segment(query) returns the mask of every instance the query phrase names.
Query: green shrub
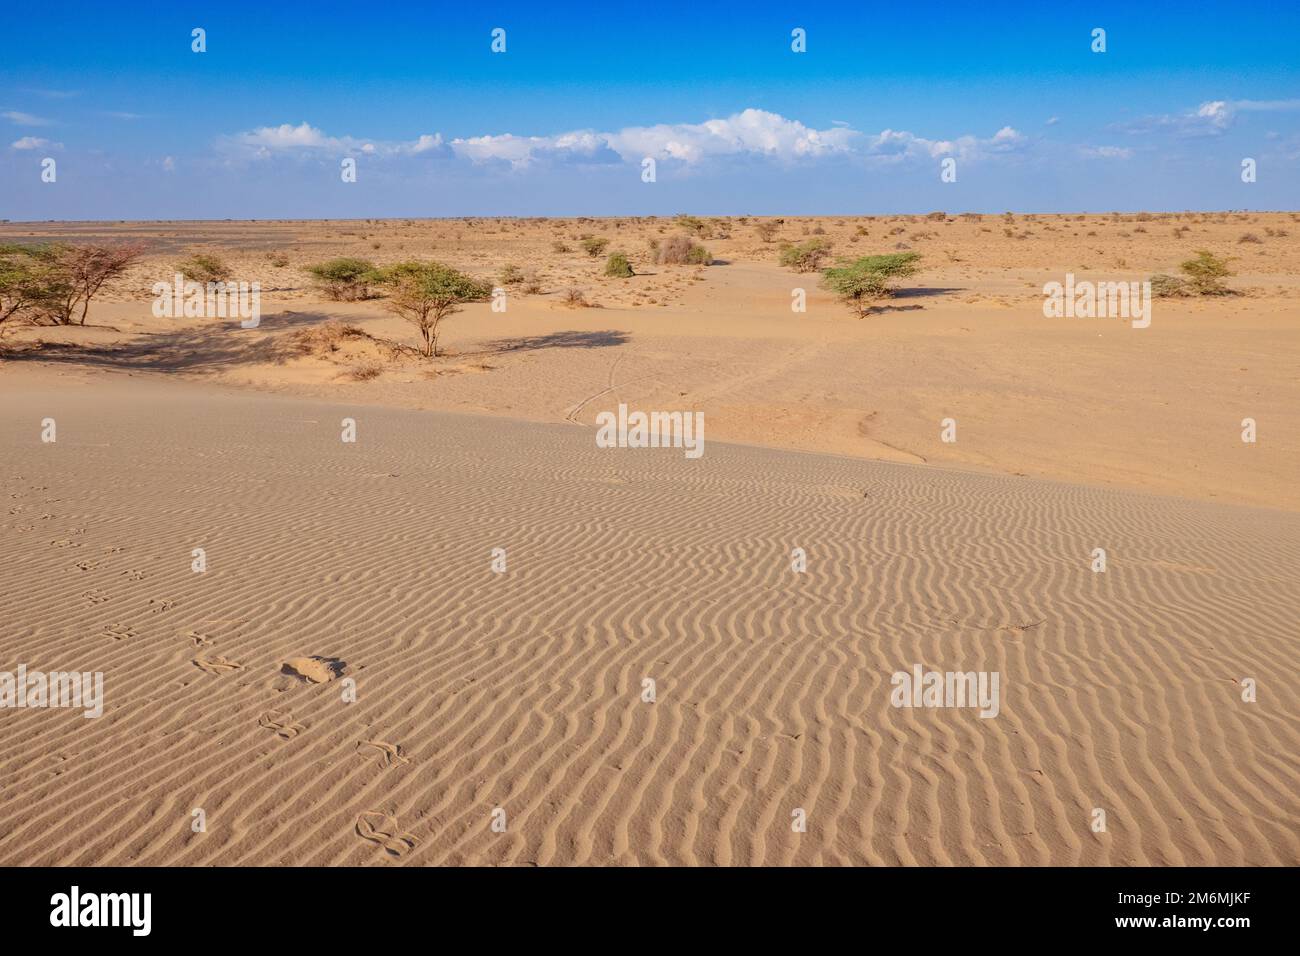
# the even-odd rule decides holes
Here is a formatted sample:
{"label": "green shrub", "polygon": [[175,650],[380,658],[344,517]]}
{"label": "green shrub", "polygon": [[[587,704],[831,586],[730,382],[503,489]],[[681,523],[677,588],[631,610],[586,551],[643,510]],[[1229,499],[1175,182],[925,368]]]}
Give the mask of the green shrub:
{"label": "green shrub", "polygon": [[793,269],[798,272],[810,272],[818,270],[830,253],[832,244],[828,239],[817,238],[796,244],[786,243],[780,249],[779,260],[781,265]]}
{"label": "green shrub", "polygon": [[840,266],[823,270],[823,285],[835,293],[861,316],[869,313],[875,300],[891,296],[895,291],[889,282],[893,279],[906,277],[915,274],[919,254],[914,252],[904,252],[863,257],[853,261],[843,261]]}
{"label": "green shrub", "polygon": [[1188,281],[1196,293],[1202,295],[1219,295],[1226,294],[1230,291],[1221,280],[1235,274],[1227,268],[1230,260],[1218,257],[1206,250],[1197,250],[1195,259],[1187,260],[1181,264],[1180,269],[1188,277]]}
{"label": "green shrub", "polygon": [[226,281],[231,275],[231,269],[219,258],[210,254],[196,254],[175,265],[176,270],[186,279],[208,285]]}
{"label": "green shrub", "polygon": [[582,239],[581,246],[590,258],[597,258],[603,254],[609,243],[607,239],[595,237]]}
{"label": "green shrub", "polygon": [[370,285],[377,278],[374,264],[366,260],[345,257],[333,259],[325,262],[307,267],[305,271],[315,277],[327,296],[332,300],[352,301],[368,298],[370,293]]}
{"label": "green shrub", "polygon": [[608,257],[605,267],[604,274],[609,277],[622,278],[629,278],[635,275],[625,253],[615,252]]}

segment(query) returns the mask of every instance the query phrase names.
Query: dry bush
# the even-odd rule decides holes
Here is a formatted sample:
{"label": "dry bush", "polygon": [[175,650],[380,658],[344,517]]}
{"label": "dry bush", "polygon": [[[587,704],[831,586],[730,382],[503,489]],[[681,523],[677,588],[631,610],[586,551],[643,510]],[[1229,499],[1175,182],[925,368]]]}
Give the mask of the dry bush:
{"label": "dry bush", "polygon": [[363,359],[350,366],[348,370],[348,376],[355,381],[366,381],[376,378],[385,371],[383,364],[373,359]]}
{"label": "dry bush", "polygon": [[1249,243],[1258,244],[1264,242],[1256,234],[1248,232],[1240,236],[1237,241],[1239,243]]}
{"label": "dry bush", "polygon": [[339,351],[345,342],[352,339],[371,340],[371,336],[358,327],[338,320],[330,320],[319,325],[295,330],[284,337],[285,346],[291,351],[300,355],[323,356]]}
{"label": "dry bush", "polygon": [[693,241],[689,236],[681,235],[673,235],[664,240],[657,251],[655,259],[656,264],[680,264],[709,265],[712,261],[712,257],[706,249]]}

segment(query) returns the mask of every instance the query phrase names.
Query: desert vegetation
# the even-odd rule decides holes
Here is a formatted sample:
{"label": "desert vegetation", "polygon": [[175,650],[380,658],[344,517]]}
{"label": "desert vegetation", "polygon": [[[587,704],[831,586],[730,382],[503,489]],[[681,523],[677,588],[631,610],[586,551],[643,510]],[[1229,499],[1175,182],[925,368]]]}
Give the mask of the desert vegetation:
{"label": "desert vegetation", "polygon": [[491,285],[466,275],[443,263],[408,261],[380,270],[375,279],[390,292],[384,307],[414,325],[420,333],[423,343],[421,354],[427,358],[437,356],[439,327],[442,321],[459,310],[461,303],[483,300],[491,294]]}
{"label": "desert vegetation", "polygon": [[306,271],[313,276],[328,299],[339,301],[354,301],[369,297],[371,284],[376,281],[377,275],[374,263],[358,258],[341,257],[307,267]]}
{"label": "desert vegetation", "polygon": [[823,285],[837,295],[861,317],[870,313],[877,300],[891,296],[895,293],[892,280],[914,275],[920,255],[914,252],[904,252],[863,257],[852,261],[844,260],[837,266],[823,270]]}
{"label": "desert vegetation", "polygon": [[215,255],[199,253],[193,255],[175,265],[176,272],[182,275],[185,279],[206,285],[211,285],[228,280],[231,276],[231,270],[225,262]]}
{"label": "desert vegetation", "polygon": [[13,244],[0,247],[0,324],[15,320],[37,325],[85,325],[90,303],[108,281],[120,277],[141,255],[143,248],[137,244],[101,245],[74,245],[62,243],[29,246]]}
{"label": "desert vegetation", "polygon": [[620,278],[630,278],[635,274],[624,252],[615,252],[609,256],[606,262],[604,273],[607,277]]}
{"label": "desert vegetation", "polygon": [[1217,256],[1207,250],[1197,250],[1195,258],[1184,261],[1179,267],[1185,277],[1157,274],[1150,277],[1152,295],[1157,297],[1216,296],[1230,294],[1231,290],[1222,281],[1235,274],[1228,267],[1229,259]]}
{"label": "desert vegetation", "polygon": [[832,244],[829,240],[818,237],[799,243],[786,243],[780,248],[779,261],[782,266],[793,269],[798,272],[814,272],[821,268],[824,262],[830,255]]}
{"label": "desert vegetation", "polygon": [[681,264],[710,265],[714,259],[705,247],[696,243],[688,235],[673,235],[664,240],[655,251],[655,264]]}

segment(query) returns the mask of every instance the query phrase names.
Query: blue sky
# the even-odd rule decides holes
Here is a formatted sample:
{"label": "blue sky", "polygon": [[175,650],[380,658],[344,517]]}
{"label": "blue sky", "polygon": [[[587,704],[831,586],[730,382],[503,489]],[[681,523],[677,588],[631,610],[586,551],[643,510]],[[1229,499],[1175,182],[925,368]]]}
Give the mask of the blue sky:
{"label": "blue sky", "polygon": [[[658,214],[861,214],[890,212],[1300,208],[1300,3],[700,3],[525,4],[168,2],[64,3],[9,15],[0,44],[0,219],[89,219]],[[1256,183],[1242,183],[1239,164],[1247,156],[1259,164]],[[791,52],[791,29],[807,30],[807,53]],[[490,52],[492,28],[506,29],[506,53]],[[206,29],[207,52],[191,52],[192,28]],[[1091,52],[1093,28],[1106,29],[1106,53]],[[656,182],[642,183],[641,160],[656,159]],[[939,180],[944,158],[956,160],[957,182]],[[357,182],[341,182],[340,163],[356,160]],[[41,162],[55,160],[57,181],[41,182]]]}

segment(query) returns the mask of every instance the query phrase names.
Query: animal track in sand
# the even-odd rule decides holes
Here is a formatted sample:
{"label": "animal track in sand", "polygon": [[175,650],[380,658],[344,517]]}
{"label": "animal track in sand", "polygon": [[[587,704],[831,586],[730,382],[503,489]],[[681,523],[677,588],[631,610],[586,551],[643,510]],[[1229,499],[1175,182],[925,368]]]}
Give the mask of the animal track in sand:
{"label": "animal track in sand", "polygon": [[378,740],[374,741],[358,741],[357,748],[359,753],[365,748],[374,748],[379,751],[379,766],[386,769],[396,764],[410,764],[410,759],[403,754],[401,746]]}
{"label": "animal track in sand", "polygon": [[81,594],[93,605],[106,602],[110,599],[108,595],[102,591],[93,588]]}
{"label": "animal track in sand", "polygon": [[212,646],[215,641],[211,637],[192,629],[181,632],[181,636],[189,637],[195,647],[205,647]]}
{"label": "animal track in sand", "polygon": [[201,670],[214,675],[219,675],[243,668],[243,664],[218,656],[209,658],[199,657],[192,660],[193,664]]}
{"label": "animal track in sand", "polygon": [[134,569],[122,571],[122,575],[127,577],[128,580],[135,581],[143,580],[146,576],[144,572]]}
{"label": "animal track in sand", "polygon": [[399,824],[393,816],[379,811],[366,811],[357,816],[356,831],[362,838],[382,846],[389,855],[399,858],[414,848],[419,841],[412,833],[399,831]]}
{"label": "animal track in sand", "polygon": [[315,656],[288,659],[282,665],[281,674],[295,676],[308,683],[323,683],[333,680],[344,672],[346,665],[341,659]]}
{"label": "animal track in sand", "polygon": [[272,710],[261,715],[258,722],[261,727],[273,730],[283,739],[292,739],[305,730],[305,726],[294,720],[292,714],[286,711]]}
{"label": "animal track in sand", "polygon": [[149,606],[151,613],[157,613],[169,611],[175,606],[175,601],[166,599],[150,599]]}
{"label": "animal track in sand", "polygon": [[77,563],[73,566],[77,569],[83,571],[94,570],[103,562],[97,561],[84,560]]}
{"label": "animal track in sand", "polygon": [[105,626],[103,633],[107,636],[117,640],[126,640],[135,637],[137,632],[133,628],[125,624],[116,623]]}

